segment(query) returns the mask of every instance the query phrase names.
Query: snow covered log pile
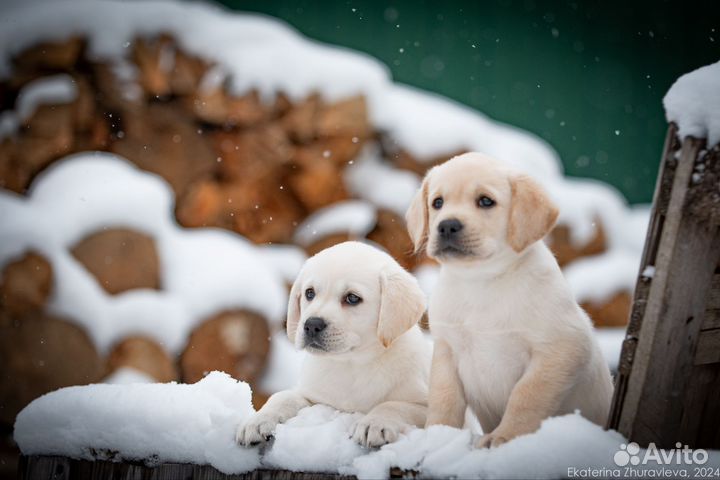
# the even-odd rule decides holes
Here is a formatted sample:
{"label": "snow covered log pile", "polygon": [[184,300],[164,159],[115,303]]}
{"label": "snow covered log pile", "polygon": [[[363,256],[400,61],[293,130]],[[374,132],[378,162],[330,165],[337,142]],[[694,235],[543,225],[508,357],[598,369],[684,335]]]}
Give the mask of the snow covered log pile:
{"label": "snow covered log pile", "polygon": [[[482,151],[522,167],[543,182],[561,207],[560,224],[548,238],[577,296],[599,326],[621,326],[625,324],[647,221],[646,208],[630,208],[616,191],[602,183],[564,177],[557,154],[542,140],[444,99],[393,83],[385,67],[367,56],[311,42],[279,22],[264,17],[236,14],[201,4],[151,2],[135,5],[108,1],[71,3],[18,6],[7,14],[0,35],[0,336],[7,346],[0,351],[0,362],[12,369],[12,395],[4,399],[3,421],[9,421],[27,401],[58,386],[96,381],[113,372],[111,379],[195,380],[212,369],[225,370],[267,394],[288,384],[287,365],[273,357],[288,350],[280,331],[287,285],[306,255],[348,238],[367,239],[385,248],[431,289],[438,267],[413,255],[402,216],[428,167],[467,150]],[[62,345],[70,339],[78,345],[70,355]],[[26,362],[31,349],[46,355]]]}

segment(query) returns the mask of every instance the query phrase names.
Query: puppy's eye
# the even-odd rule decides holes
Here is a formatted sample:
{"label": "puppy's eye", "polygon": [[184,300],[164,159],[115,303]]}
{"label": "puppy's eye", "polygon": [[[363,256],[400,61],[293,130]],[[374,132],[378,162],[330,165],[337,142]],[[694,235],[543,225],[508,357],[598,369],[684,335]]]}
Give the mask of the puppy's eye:
{"label": "puppy's eye", "polygon": [[308,301],[312,301],[315,297],[315,292],[313,288],[309,288],[305,290],[305,297]]}
{"label": "puppy's eye", "polygon": [[434,199],[432,203],[432,207],[437,210],[441,209],[443,205],[444,202],[442,197],[438,197]]}
{"label": "puppy's eye", "polygon": [[355,306],[362,302],[362,298],[357,295],[353,293],[349,293],[344,297],[344,302],[349,305]]}
{"label": "puppy's eye", "polygon": [[478,207],[483,208],[489,208],[493,207],[496,203],[494,200],[488,197],[483,195],[478,198],[477,203]]}

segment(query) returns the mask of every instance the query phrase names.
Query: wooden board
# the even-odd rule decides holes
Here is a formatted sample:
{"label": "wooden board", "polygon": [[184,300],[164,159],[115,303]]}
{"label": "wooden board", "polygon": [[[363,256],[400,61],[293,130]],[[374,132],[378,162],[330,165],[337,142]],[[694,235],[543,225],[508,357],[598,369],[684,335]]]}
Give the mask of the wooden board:
{"label": "wooden board", "polygon": [[104,461],[95,461],[79,460],[56,456],[22,456],[20,462],[18,480],[208,480],[350,480],[356,477],[325,473],[309,473],[262,469],[242,474],[232,475],[224,474],[213,467],[187,464],[161,464],[157,466],[147,466],[141,463],[120,463]]}
{"label": "wooden board", "polygon": [[[623,345],[614,399],[607,425],[644,446],[653,441],[660,447],[674,448],[676,441],[684,441],[692,447],[717,447],[720,422],[716,383],[720,378],[720,331],[717,324],[718,277],[716,267],[720,260],[720,227],[717,214],[720,207],[714,185],[708,186],[720,172],[718,147],[709,152],[703,151],[705,141],[687,137],[681,146],[677,139],[675,125],[670,125],[655,195],[651,220],[640,268],[640,273],[648,266],[655,266],[655,275],[650,279],[639,274],[627,337]],[[710,171],[709,176],[700,175],[707,167]]]}

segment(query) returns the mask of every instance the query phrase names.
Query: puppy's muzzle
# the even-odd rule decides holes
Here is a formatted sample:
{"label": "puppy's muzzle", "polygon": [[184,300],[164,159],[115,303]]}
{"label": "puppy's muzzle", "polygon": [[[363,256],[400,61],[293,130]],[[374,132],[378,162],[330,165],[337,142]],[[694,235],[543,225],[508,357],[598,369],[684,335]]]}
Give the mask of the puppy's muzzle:
{"label": "puppy's muzzle", "polygon": [[453,218],[449,219],[442,220],[438,225],[438,232],[441,240],[446,241],[451,241],[456,239],[460,235],[458,235],[463,229],[463,225],[458,219]]}
{"label": "puppy's muzzle", "polygon": [[437,227],[437,239],[435,251],[436,255],[441,256],[445,255],[462,256],[469,254],[465,246],[462,238],[463,236],[462,232],[464,227],[463,223],[454,218],[441,220]]}
{"label": "puppy's muzzle", "polygon": [[327,327],[327,324],[323,318],[317,317],[309,317],[304,324],[304,332],[306,344],[319,347],[321,344],[320,338]]}

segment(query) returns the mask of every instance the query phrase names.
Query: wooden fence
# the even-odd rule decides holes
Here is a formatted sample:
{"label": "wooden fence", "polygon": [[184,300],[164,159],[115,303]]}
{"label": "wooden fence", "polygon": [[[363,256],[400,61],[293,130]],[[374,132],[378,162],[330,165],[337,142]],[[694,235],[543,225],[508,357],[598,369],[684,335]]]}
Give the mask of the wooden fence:
{"label": "wooden fence", "polygon": [[669,126],[653,204],[653,208],[626,338],[623,345],[613,405],[607,425],[643,446],[653,442],[659,447],[675,448],[677,442],[696,448],[720,448],[720,267],[720,145],[706,151],[705,140],[688,137],[682,142],[678,139],[676,125]]}

